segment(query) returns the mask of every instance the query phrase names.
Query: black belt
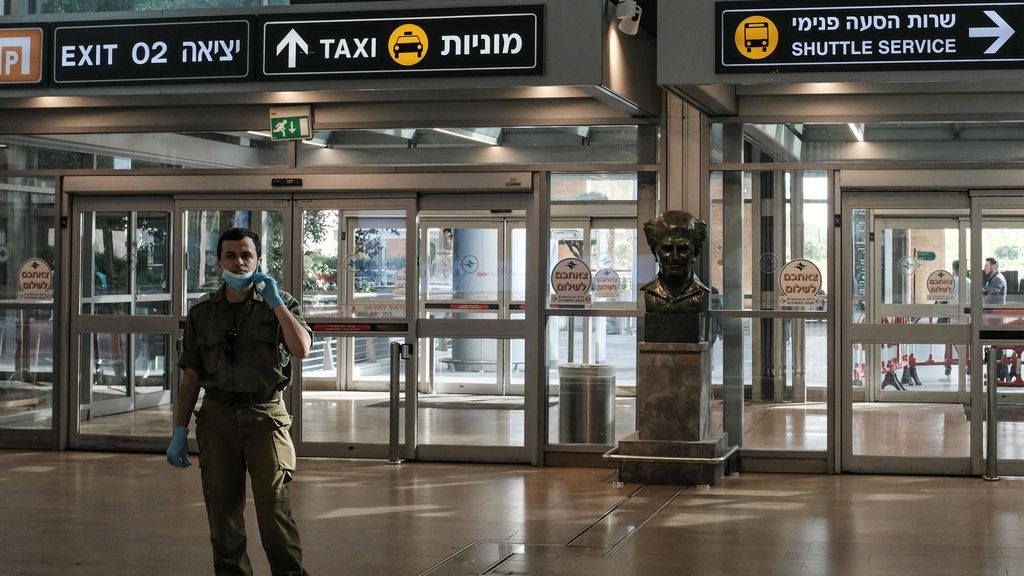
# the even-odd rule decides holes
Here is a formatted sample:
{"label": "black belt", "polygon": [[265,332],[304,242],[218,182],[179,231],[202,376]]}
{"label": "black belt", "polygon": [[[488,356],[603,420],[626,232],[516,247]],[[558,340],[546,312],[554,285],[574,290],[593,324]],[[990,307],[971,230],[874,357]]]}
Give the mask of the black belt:
{"label": "black belt", "polygon": [[229,392],[214,388],[205,388],[205,397],[223,405],[252,405],[272,402],[277,400],[279,396],[279,391],[275,389],[268,392],[245,393],[241,392]]}

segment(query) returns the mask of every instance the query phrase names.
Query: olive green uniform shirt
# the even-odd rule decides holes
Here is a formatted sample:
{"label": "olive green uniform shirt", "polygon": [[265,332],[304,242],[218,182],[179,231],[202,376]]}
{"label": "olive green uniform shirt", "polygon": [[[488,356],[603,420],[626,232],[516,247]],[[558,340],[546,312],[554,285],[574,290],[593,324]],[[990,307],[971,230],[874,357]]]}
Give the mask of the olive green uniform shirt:
{"label": "olive green uniform shirt", "polygon": [[[201,386],[236,393],[265,393],[287,382],[291,370],[285,371],[291,356],[284,342],[279,322],[274,313],[264,302],[262,297],[254,290],[250,299],[239,303],[229,302],[223,285],[219,290],[202,296],[188,312],[178,367],[193,369],[199,376]],[[299,302],[287,292],[281,292],[282,299],[289,310],[312,337],[312,332],[302,317]],[[228,358],[233,339],[234,359]],[[233,338],[228,333],[232,329],[238,334]]]}

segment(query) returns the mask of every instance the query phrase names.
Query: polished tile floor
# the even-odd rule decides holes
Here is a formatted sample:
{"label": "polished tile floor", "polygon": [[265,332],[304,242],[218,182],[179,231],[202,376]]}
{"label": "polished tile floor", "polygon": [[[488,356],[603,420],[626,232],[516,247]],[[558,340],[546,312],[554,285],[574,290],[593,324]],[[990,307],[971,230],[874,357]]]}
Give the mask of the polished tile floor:
{"label": "polished tile floor", "polygon": [[[743,474],[712,488],[615,484],[613,470],[460,464],[405,464],[394,466],[367,460],[301,459],[294,489],[294,509],[303,537],[307,567],[313,576],[445,576],[486,574],[548,576],[711,575],[946,576],[1024,575],[1024,481],[1013,478],[991,483],[977,478]],[[0,451],[0,481],[5,497],[0,500],[0,573],[10,576],[187,576],[212,574],[198,469],[172,470],[159,455]],[[250,508],[250,549],[258,575],[270,575],[258,544]]]}

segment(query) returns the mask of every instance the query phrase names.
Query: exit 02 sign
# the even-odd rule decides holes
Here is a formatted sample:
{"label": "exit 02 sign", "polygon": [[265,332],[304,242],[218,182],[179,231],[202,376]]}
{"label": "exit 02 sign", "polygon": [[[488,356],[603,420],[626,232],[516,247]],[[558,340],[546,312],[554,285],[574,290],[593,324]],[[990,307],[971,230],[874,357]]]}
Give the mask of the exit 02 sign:
{"label": "exit 02 sign", "polygon": [[289,107],[287,108],[275,108],[270,110],[271,140],[311,139],[312,135],[311,111],[309,107]]}

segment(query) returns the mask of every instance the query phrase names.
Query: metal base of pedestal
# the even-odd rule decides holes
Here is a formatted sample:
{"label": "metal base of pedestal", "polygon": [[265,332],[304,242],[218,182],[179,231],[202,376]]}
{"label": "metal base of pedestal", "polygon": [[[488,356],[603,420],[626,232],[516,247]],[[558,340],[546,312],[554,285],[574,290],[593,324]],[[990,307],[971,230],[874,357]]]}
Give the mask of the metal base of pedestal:
{"label": "metal base of pedestal", "polygon": [[736,448],[729,448],[726,434],[713,434],[700,441],[641,440],[636,432],[620,440],[616,451],[606,457],[619,463],[619,481],[626,483],[662,484],[697,486],[713,486],[721,484],[731,457]]}

